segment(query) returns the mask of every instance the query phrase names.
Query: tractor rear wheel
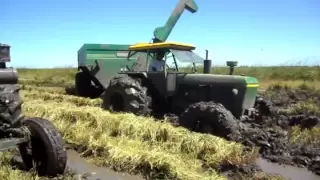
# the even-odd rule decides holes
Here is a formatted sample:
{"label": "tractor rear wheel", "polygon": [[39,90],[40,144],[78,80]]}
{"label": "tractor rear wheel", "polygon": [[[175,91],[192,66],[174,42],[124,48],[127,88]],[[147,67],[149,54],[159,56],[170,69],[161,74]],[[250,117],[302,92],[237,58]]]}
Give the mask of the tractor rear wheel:
{"label": "tractor rear wheel", "polygon": [[193,131],[212,134],[222,137],[228,140],[238,140],[240,134],[238,122],[231,112],[225,108],[222,104],[218,103],[210,102],[199,102],[190,105],[181,115],[179,119],[179,125]]}
{"label": "tractor rear wheel", "polygon": [[116,112],[128,112],[133,113],[137,115],[149,115],[151,112],[151,107],[152,101],[151,97],[147,94],[147,87],[143,86],[139,80],[125,75],[123,76],[117,76],[110,80],[109,86],[106,89],[102,96],[103,101],[102,108],[108,110]]}
{"label": "tractor rear wheel", "polygon": [[67,156],[62,138],[60,134],[53,124],[49,121],[45,119],[35,117],[37,118],[30,118],[22,121],[23,126],[27,128],[30,133],[30,142],[21,144],[18,146],[20,153],[21,157],[27,169],[29,170],[33,168],[35,169],[39,176],[57,176],[64,173],[66,167],[67,161]]}

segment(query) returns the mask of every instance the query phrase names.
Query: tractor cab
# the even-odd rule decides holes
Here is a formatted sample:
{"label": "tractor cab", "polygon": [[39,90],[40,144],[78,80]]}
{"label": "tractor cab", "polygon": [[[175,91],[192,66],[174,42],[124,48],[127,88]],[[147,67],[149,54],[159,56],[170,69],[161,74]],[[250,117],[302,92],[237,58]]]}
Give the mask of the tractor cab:
{"label": "tractor cab", "polygon": [[[138,43],[134,45],[129,46],[128,60],[137,53],[140,53],[136,61],[136,62],[132,68],[127,68],[127,70],[137,72],[168,72],[179,73],[183,72],[191,66],[192,72],[196,72],[196,63],[203,63],[204,59],[192,51],[196,48],[193,45],[174,42],[160,42],[158,43]],[[153,61],[160,61],[155,64],[161,64],[162,68],[158,69],[154,69],[149,66],[152,66]],[[159,54],[161,59],[157,60],[159,58]]]}

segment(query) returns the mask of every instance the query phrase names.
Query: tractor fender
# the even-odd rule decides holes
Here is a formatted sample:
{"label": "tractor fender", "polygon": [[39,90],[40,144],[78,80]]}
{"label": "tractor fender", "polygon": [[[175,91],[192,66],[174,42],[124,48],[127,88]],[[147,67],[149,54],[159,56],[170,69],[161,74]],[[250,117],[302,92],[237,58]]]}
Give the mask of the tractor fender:
{"label": "tractor fender", "polygon": [[137,80],[141,83],[146,82],[147,78],[148,77],[146,72],[136,72],[132,73],[127,73],[125,74],[132,78]]}

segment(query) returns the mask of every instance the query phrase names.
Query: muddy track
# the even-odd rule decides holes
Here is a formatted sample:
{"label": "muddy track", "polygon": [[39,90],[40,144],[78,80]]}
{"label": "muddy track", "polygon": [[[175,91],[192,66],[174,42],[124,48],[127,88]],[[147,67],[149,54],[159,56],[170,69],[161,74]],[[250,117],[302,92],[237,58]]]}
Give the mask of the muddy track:
{"label": "muddy track", "polygon": [[[320,113],[311,108],[311,111],[306,111],[302,109],[296,111],[292,111],[292,108],[300,103],[307,103],[320,108],[320,91],[305,87],[300,87],[295,89],[279,86],[274,86],[263,92],[260,92],[259,95],[268,101],[271,106],[271,110],[272,116],[264,117],[259,120],[254,120],[247,118],[240,119],[239,127],[241,134],[241,138],[234,139],[234,141],[239,142],[247,146],[249,151],[252,147],[256,146],[260,147],[259,153],[262,158],[275,163],[295,166],[309,169],[311,171],[320,177],[320,144],[296,143],[292,143],[289,139],[289,134],[293,126],[299,126],[303,129],[309,129],[316,126],[320,126]],[[227,165],[220,168],[219,171],[232,179],[246,179],[256,173],[262,172],[262,168],[255,164],[244,167],[235,167]],[[173,124],[177,125],[177,116],[175,115],[167,114],[167,118],[171,120]]]}
{"label": "muddy track", "polygon": [[[312,143],[294,143],[288,139],[292,126],[299,126],[303,129],[308,129],[320,125],[320,121],[319,112],[313,111],[304,111],[306,110],[291,111],[287,110],[298,104],[307,102],[315,107],[320,107],[320,91],[301,87],[297,89],[293,89],[277,86],[270,89],[260,94],[266,99],[270,101],[273,105],[272,111],[273,115],[272,117],[265,117],[259,121],[255,121],[245,118],[241,120],[240,126],[242,137],[240,142],[249,147],[257,146],[261,147],[259,153],[263,158],[279,164],[284,164],[307,168],[315,174],[320,175],[320,144],[318,143],[310,144]],[[258,170],[253,168],[251,171]]]}
{"label": "muddy track", "polygon": [[[315,179],[320,179],[320,144],[302,143],[293,143],[290,139],[290,132],[293,126],[297,126],[303,129],[309,129],[316,126],[320,126],[320,112],[315,111],[313,107],[320,107],[320,91],[319,91],[305,87],[300,87],[296,89],[278,86],[274,86],[263,92],[259,92],[259,97],[263,97],[267,102],[271,111],[271,115],[258,120],[254,120],[245,117],[240,120],[239,127],[241,134],[240,140],[236,135],[236,139],[230,139],[233,141],[239,142],[245,145],[249,150],[253,147],[259,147],[260,149],[259,153],[262,158],[273,163],[294,166],[307,169],[319,176]],[[237,167],[226,165],[220,168],[219,171],[232,179],[247,179],[253,175],[263,171],[256,163],[245,167]],[[301,108],[294,111],[291,109],[295,106],[299,105],[299,103],[305,103],[309,104],[309,110]],[[168,115],[172,122],[177,125],[177,116],[173,115]],[[221,137],[227,137],[228,133]]]}

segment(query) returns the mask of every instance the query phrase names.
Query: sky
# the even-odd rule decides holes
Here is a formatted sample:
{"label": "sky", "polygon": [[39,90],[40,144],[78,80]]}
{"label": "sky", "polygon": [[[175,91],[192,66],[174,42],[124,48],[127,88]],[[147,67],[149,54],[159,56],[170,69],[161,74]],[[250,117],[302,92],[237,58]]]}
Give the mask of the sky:
{"label": "sky", "polygon": [[[10,65],[16,67],[44,68],[73,66],[77,66],[77,51],[85,43],[120,44],[133,44],[139,42],[149,42],[153,36],[153,30],[157,27],[163,26],[179,0],[148,1],[144,0],[36,0],[3,0],[0,4],[0,42],[10,44],[12,61]],[[198,12],[193,14],[187,11],[183,14],[167,40],[193,44],[198,48],[194,51],[201,56],[205,57],[205,50],[209,49],[209,58],[216,64],[225,65],[225,61],[232,60],[238,61],[240,65],[280,65],[299,62],[315,63],[320,64],[320,0],[314,0],[195,0],[199,7]]]}

